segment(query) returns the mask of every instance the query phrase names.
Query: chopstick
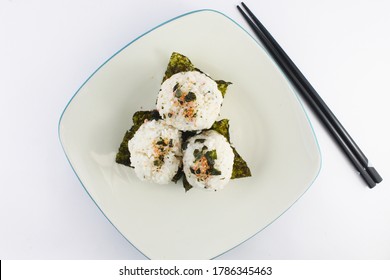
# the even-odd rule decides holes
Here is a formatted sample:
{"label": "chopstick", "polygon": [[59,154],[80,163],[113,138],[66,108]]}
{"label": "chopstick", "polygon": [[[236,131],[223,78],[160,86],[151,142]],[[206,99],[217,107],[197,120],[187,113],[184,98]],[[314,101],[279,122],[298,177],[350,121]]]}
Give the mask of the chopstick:
{"label": "chopstick", "polygon": [[371,166],[367,158],[352,138],[309,82],[272,36],[245,4],[242,1],[242,5],[246,13],[238,5],[237,7],[240,12],[268,51],[301,95],[306,100],[313,110],[323,123],[354,166],[370,188],[373,188],[376,184],[381,182],[382,178],[373,166]]}

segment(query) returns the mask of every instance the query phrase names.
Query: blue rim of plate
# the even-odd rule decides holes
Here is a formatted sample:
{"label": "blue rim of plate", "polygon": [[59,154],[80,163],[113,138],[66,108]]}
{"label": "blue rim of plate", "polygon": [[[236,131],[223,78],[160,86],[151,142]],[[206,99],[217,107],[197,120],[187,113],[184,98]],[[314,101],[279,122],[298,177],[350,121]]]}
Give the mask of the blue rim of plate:
{"label": "blue rim of plate", "polygon": [[321,151],[314,129],[306,111],[294,88],[276,63],[261,44],[246,30],[241,25],[231,18],[223,13],[212,9],[200,9],[185,13],[170,19],[158,25],[135,38],[116,52],[97,68],[82,84],[67,103],[59,119],[58,128],[58,136],[63,150],[67,160],[76,176],[86,192],[103,215],[119,233],[122,236],[139,252],[146,258],[150,259],[128,239],[121,232],[111,221],[90,194],[71,163],[66,152],[61,139],[61,121],[68,107],[74,98],[84,86],[98,71],[118,54],[135,42],[153,31],[167,24],[180,18],[193,14],[203,12],[214,12],[225,17],[234,23],[253,39],[265,52],[269,58],[287,81],[288,85],[298,101],[309,124],[319,153],[319,167],[317,173],[304,192],[284,211],[271,222],[249,237],[241,242],[212,258],[213,259],[217,258],[222,255],[225,254],[249,240],[272,224],[277,220],[297,202],[311,187],[319,175],[322,168],[322,156]]}

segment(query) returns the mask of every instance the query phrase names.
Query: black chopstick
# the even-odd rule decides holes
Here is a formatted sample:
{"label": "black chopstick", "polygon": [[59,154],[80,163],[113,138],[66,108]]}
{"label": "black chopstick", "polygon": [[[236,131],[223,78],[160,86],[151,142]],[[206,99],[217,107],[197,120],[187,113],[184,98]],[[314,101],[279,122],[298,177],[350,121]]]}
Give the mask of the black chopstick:
{"label": "black chopstick", "polygon": [[374,167],[369,165],[369,161],[348,133],[337,119],[329,108],[311,85],[300,71],[267,30],[243,2],[242,5],[248,15],[238,6],[237,7],[258,37],[289,79],[309,104],[313,110],[321,120],[358,171],[371,189],[378,183],[382,181],[381,177]]}

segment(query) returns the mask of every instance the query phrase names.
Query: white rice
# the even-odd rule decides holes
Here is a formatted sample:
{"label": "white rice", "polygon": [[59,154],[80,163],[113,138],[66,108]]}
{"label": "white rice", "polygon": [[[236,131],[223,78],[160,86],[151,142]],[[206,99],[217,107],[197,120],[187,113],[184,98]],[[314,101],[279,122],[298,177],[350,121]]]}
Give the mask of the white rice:
{"label": "white rice", "polygon": [[218,89],[217,83],[206,75],[197,71],[191,71],[189,72],[181,72],[176,74],[165,80],[160,89],[157,100],[157,109],[162,117],[169,124],[183,131],[207,129],[211,127],[219,115],[223,99],[222,94]]}
{"label": "white rice", "polygon": [[[232,149],[226,138],[217,132],[216,131],[210,130],[190,138],[186,144],[187,146],[183,153],[183,169],[188,181],[192,186],[209,190],[220,190],[228,183],[231,177],[232,173],[234,158],[234,154]],[[208,152],[214,152],[216,153],[213,166],[210,166],[206,160],[208,158],[204,155]],[[209,172],[213,169],[217,172],[221,175],[213,175]],[[200,150],[203,156],[199,159],[199,154]],[[207,165],[202,165],[202,162],[207,162]]]}
{"label": "white rice", "polygon": [[181,162],[182,153],[181,146],[181,132],[177,129],[167,124],[162,120],[157,121],[153,120],[144,123],[137,131],[132,139],[128,142],[128,146],[130,153],[131,166],[135,168],[135,172],[138,178],[144,181],[154,182],[160,184],[168,184],[177,172]]}

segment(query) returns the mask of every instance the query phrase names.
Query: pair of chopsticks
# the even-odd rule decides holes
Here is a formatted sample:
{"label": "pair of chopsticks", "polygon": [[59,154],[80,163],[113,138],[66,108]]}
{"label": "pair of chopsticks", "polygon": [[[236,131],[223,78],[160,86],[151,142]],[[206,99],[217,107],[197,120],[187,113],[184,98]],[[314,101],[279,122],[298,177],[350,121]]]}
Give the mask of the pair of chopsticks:
{"label": "pair of chopsticks", "polygon": [[302,96],[308,103],[319,118],[329,131],[365,181],[370,188],[373,188],[376,184],[381,182],[382,178],[373,166],[371,166],[367,158],[360,149],[323,100],[296,66],[272,36],[246,5],[242,2],[243,10],[239,5],[237,8],[246,20],[265,47],[291,82]]}

